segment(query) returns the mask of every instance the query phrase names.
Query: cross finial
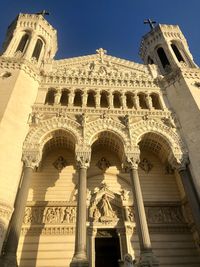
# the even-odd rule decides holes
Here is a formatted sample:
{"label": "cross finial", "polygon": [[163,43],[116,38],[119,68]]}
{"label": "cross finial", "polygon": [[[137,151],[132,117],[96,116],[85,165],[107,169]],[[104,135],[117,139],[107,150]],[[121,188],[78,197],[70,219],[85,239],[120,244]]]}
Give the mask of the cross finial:
{"label": "cross finial", "polygon": [[104,48],[100,48],[96,50],[96,51],[100,58],[101,62],[103,62],[103,58],[104,56],[107,52],[107,50],[102,49]]}
{"label": "cross finial", "polygon": [[41,11],[35,14],[40,15],[42,15],[44,17],[46,15],[50,15],[50,13],[48,11],[44,10]]}
{"label": "cross finial", "polygon": [[156,24],[156,21],[149,19],[146,20],[144,20],[144,24],[149,24],[150,28],[153,29],[154,29],[155,26],[153,25]]}

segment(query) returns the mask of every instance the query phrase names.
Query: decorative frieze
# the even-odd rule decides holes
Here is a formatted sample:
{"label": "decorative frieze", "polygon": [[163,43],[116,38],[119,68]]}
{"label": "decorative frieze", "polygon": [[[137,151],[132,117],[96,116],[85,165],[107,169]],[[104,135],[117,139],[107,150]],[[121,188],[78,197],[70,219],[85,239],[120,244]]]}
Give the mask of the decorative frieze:
{"label": "decorative frieze", "polygon": [[61,206],[51,207],[37,206],[33,206],[31,207],[26,207],[23,221],[24,225],[41,225],[46,224],[44,225],[52,224],[50,225],[61,224],[75,224],[76,218],[76,207],[74,206],[69,206],[65,207]]}
{"label": "decorative frieze", "polygon": [[181,210],[181,207],[173,206],[169,206],[167,207],[145,207],[146,212],[147,216],[147,220],[149,224],[184,224],[186,223]]}
{"label": "decorative frieze", "polygon": [[[80,114],[85,113],[89,115],[92,114],[102,114],[103,111],[108,112],[108,108],[98,108],[84,107],[86,108],[78,107],[71,107],[55,106],[35,104],[33,107],[32,111],[41,114],[45,114],[51,116],[57,114]],[[124,110],[122,109],[109,109],[109,115],[123,115],[121,116],[129,115],[142,117],[148,114],[151,117],[167,117],[171,115],[171,111],[165,110],[166,111],[160,110],[149,110],[139,109],[141,110],[129,109]]]}
{"label": "decorative frieze", "polygon": [[[26,207],[24,217],[22,230],[22,234],[35,235],[39,234],[46,235],[70,235],[74,234],[76,218],[76,207],[63,202],[55,202],[49,203],[45,202],[37,203],[31,203]],[[91,201],[91,205],[88,208],[88,221],[94,225],[101,227],[104,225],[110,225],[115,226],[119,224],[122,226],[123,214],[123,210],[122,201],[120,207],[120,195],[118,200],[118,195],[110,191],[106,184],[99,189],[94,190],[92,195],[90,191],[90,197],[88,201]],[[166,226],[170,232],[174,229],[170,228],[176,226],[176,231],[180,231],[179,228],[183,227],[187,230],[187,224],[182,212],[181,206],[180,206],[173,202],[171,203],[156,203],[146,203],[145,208],[148,223],[152,231],[166,231]],[[135,223],[135,215],[134,206],[126,206],[127,212],[127,219],[126,224]]]}

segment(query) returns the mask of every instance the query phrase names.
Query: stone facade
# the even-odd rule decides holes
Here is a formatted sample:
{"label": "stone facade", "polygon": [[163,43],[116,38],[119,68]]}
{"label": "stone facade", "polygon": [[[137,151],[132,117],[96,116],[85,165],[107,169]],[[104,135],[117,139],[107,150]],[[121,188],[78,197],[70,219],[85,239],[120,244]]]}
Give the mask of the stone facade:
{"label": "stone facade", "polygon": [[4,50],[0,58],[0,159],[1,163],[0,192],[0,247],[2,252],[1,261],[2,266],[39,267],[84,266],[97,267],[99,263],[97,259],[98,250],[97,245],[99,238],[115,239],[119,244],[119,266],[161,266],[165,267],[176,266],[196,267],[200,264],[199,252],[200,248],[200,220],[199,205],[200,185],[199,178],[200,124],[199,115],[200,95],[199,91],[200,73],[190,54],[187,43],[178,26],[166,25],[158,25],[142,38],[140,53],[145,64],[139,64],[108,55],[106,50],[100,48],[92,55],[60,60],[54,59],[57,48],[56,30],[47,22],[43,15],[27,14],[20,14],[8,29],[4,46]]}

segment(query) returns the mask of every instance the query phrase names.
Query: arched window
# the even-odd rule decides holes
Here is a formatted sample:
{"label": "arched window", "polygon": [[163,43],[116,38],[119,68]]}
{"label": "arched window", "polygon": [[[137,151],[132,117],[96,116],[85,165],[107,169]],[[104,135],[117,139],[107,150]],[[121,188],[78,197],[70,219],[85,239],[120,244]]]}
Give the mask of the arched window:
{"label": "arched window", "polygon": [[179,50],[175,44],[171,44],[172,49],[177,58],[179,62],[184,62],[184,60]]}
{"label": "arched window", "polygon": [[87,103],[87,107],[95,107],[95,92],[93,91],[89,91],[88,94]]}
{"label": "arched window", "polygon": [[163,48],[161,47],[157,49],[157,53],[161,62],[161,63],[163,67],[164,69],[165,67],[170,65],[169,61]]}
{"label": "arched window", "polygon": [[39,39],[38,39],[35,46],[32,56],[34,59],[35,57],[37,61],[38,60],[40,56],[43,45],[43,42]]}
{"label": "arched window", "polygon": [[114,108],[120,108],[122,106],[121,103],[120,98],[120,94],[116,92],[114,92],[113,97],[113,104]]}
{"label": "arched window", "polygon": [[139,100],[139,104],[141,109],[148,109],[148,106],[147,106],[145,94],[141,93],[142,94],[138,94]]}
{"label": "arched window", "polygon": [[127,108],[129,108],[130,109],[134,107],[133,99],[133,95],[131,93],[127,93],[126,96],[126,102]]}
{"label": "arched window", "polygon": [[159,95],[155,94],[151,94],[152,102],[153,107],[156,109],[162,109],[160,103],[159,99]]}
{"label": "arched window", "polygon": [[104,91],[101,93],[100,106],[104,108],[108,108],[108,101],[107,96],[107,92]]}
{"label": "arched window", "polygon": [[60,104],[63,106],[67,106],[68,104],[68,96],[69,92],[67,90],[63,90],[62,93],[60,101]]}
{"label": "arched window", "polygon": [[54,89],[50,89],[47,93],[45,101],[45,104],[52,105],[54,104],[55,99],[55,95],[56,91]]}
{"label": "arched window", "polygon": [[75,93],[74,100],[74,106],[76,106],[81,107],[82,105],[82,92],[79,90],[78,89]]}
{"label": "arched window", "polygon": [[27,33],[23,35],[20,41],[16,50],[16,52],[21,51],[19,52],[24,52],[27,46],[29,39],[29,33],[28,35]]}

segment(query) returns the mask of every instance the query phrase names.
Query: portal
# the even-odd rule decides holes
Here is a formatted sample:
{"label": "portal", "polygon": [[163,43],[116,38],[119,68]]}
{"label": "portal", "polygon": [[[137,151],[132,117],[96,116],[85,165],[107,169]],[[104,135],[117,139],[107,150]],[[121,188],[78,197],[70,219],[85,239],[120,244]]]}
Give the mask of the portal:
{"label": "portal", "polygon": [[95,267],[118,267],[118,260],[121,258],[120,253],[120,247],[119,238],[117,234],[115,229],[102,229],[97,231],[97,235],[95,239]]}

